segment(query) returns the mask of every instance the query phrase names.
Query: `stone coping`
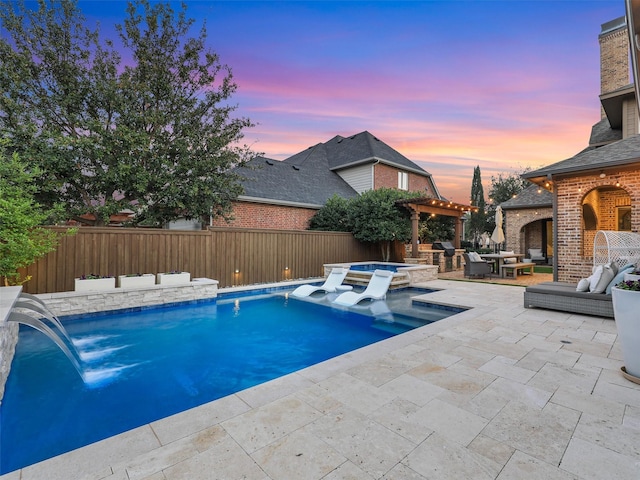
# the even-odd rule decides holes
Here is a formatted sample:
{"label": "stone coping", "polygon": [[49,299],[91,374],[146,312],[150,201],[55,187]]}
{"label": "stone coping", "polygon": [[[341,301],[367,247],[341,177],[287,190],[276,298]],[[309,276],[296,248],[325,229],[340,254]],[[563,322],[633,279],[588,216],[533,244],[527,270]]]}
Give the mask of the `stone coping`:
{"label": "stone coping", "polygon": [[5,323],[7,320],[7,318],[10,312],[22,291],[22,286],[9,286],[7,287],[0,287],[0,317]]}

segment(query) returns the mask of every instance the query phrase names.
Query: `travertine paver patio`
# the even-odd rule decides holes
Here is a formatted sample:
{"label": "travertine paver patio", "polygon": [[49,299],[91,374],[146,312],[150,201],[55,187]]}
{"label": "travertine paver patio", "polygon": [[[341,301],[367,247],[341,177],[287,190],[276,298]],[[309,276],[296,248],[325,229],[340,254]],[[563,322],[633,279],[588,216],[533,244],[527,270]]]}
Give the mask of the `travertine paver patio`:
{"label": "travertine paver patio", "polygon": [[59,479],[257,479],[408,479],[640,479],[640,386],[625,380],[620,373],[621,356],[613,320],[548,311],[523,309],[523,287],[441,280],[427,284],[444,290],[427,295],[431,300],[475,307],[463,313],[239,393],[4,476],[2,480]]}

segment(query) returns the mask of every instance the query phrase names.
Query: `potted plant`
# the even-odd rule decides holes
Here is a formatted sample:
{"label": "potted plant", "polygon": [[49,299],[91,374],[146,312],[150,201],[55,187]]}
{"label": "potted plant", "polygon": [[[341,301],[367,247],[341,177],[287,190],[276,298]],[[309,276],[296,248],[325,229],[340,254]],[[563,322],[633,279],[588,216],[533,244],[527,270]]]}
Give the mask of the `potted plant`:
{"label": "potted plant", "polygon": [[624,274],[624,280],[627,281],[636,281],[640,280],[640,269],[636,267],[636,268],[629,272]]}
{"label": "potted plant", "polygon": [[174,271],[163,273],[157,273],[157,284],[164,285],[168,285],[185,284],[191,281],[190,272]]}
{"label": "potted plant", "polygon": [[622,368],[623,373],[625,377],[637,383],[640,383],[640,318],[638,318],[638,312],[640,312],[640,280],[627,280],[619,283],[612,288],[612,296],[614,315],[617,330],[622,350],[623,359],[625,364]]}
{"label": "potted plant", "polygon": [[75,278],[75,291],[102,291],[116,288],[116,279],[112,276],[103,276],[91,273],[92,274],[83,275],[78,278]]}
{"label": "potted plant", "polygon": [[134,288],[145,287],[155,285],[156,280],[156,276],[153,274],[145,274],[138,273],[134,274],[119,275],[118,279],[118,286],[121,288]]}

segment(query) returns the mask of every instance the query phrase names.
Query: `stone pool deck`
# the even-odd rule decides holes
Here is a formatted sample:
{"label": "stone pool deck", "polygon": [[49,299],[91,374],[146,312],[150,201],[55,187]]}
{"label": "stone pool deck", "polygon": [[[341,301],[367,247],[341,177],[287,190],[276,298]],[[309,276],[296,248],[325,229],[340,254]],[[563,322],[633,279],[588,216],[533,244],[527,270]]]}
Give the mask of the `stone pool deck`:
{"label": "stone pool deck", "polygon": [[623,365],[614,322],[610,319],[523,308],[523,287],[436,279],[425,286],[444,289],[424,296],[435,301],[473,307],[468,311],[244,391],[1,477],[5,480],[104,479],[114,480],[235,479],[277,480],[398,479],[640,479],[640,386],[623,378],[619,369]]}

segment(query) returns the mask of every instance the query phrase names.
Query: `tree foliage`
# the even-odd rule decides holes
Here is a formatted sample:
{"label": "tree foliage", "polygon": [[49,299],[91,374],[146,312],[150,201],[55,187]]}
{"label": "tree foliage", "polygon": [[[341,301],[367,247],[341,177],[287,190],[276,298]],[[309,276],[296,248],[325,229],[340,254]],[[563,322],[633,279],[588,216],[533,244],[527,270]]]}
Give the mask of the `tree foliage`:
{"label": "tree foliage", "polygon": [[518,195],[528,185],[528,181],[520,176],[528,170],[526,168],[523,172],[517,173],[500,173],[496,176],[491,176],[491,187],[489,193],[489,197],[492,202],[487,209],[487,223],[491,232],[495,227],[495,212],[498,205]]}
{"label": "tree foliage", "polygon": [[253,155],[247,146],[239,146],[245,128],[253,126],[248,119],[230,117],[235,109],[228,101],[237,88],[230,69],[220,63],[218,56],[205,47],[206,31],[203,26],[195,36],[190,36],[194,21],[186,17],[186,5],[177,14],[169,4],[138,0],[128,3],[126,21],[117,27],[119,48],[110,40],[102,41],[98,30],[88,28],[75,0],[38,0],[38,9],[29,9],[22,0],[0,4],[0,21],[7,36],[0,38],[0,133],[10,139],[12,149],[40,171],[38,199],[47,206],[61,199],[70,218],[92,213],[97,225],[106,224],[110,215],[126,209],[136,212],[133,223],[157,226],[180,217],[197,218],[207,215],[229,217],[232,202],[242,191],[238,177],[231,169],[243,164]]}
{"label": "tree foliage", "polygon": [[54,231],[40,227],[54,212],[43,210],[35,201],[33,197],[36,191],[35,181],[39,172],[29,172],[25,164],[21,162],[17,154],[7,156],[2,144],[0,144],[0,277],[5,277],[5,284],[16,284],[23,283],[30,278],[20,280],[19,268],[30,266],[35,260],[56,249],[60,235]]}
{"label": "tree foliage", "polygon": [[411,238],[411,225],[409,212],[406,208],[396,205],[396,201],[421,196],[420,192],[409,192],[388,188],[370,190],[350,200],[334,197],[323,206],[310,221],[311,229],[335,231],[350,231],[355,238],[363,242],[381,243],[383,261],[389,261],[391,249],[391,243],[396,240],[406,242]]}
{"label": "tree foliage", "polygon": [[421,242],[426,243],[432,243],[436,241],[443,241],[454,240],[455,226],[455,218],[441,215],[438,215],[434,217],[429,217],[419,222],[419,237]]}
{"label": "tree foliage", "polygon": [[471,205],[477,207],[477,211],[471,211],[466,230],[468,233],[469,237],[477,241],[482,233],[486,231],[487,228],[486,223],[486,204],[484,196],[484,191],[482,183],[480,167],[476,166],[474,171],[471,188]]}
{"label": "tree foliage", "polygon": [[334,194],[325,204],[311,219],[309,229],[312,230],[334,231],[351,232],[351,227],[349,217],[349,200]]}

